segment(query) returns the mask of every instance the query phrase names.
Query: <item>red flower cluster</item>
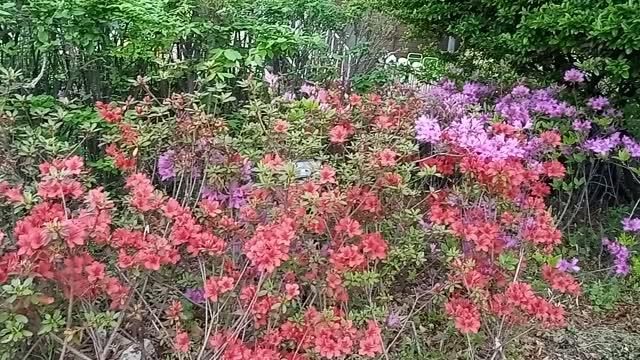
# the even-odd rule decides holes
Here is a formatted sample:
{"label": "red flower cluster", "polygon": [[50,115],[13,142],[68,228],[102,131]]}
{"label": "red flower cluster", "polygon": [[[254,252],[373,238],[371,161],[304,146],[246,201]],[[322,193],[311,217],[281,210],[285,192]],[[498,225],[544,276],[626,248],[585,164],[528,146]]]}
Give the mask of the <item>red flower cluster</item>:
{"label": "red flower cluster", "polygon": [[[113,205],[101,188],[93,189],[86,193],[78,178],[85,172],[82,158],[74,156],[64,160],[58,160],[51,163],[40,164],[41,180],[38,184],[38,194],[44,201],[31,208],[29,214],[16,222],[13,233],[18,248],[16,252],[4,254],[0,261],[0,283],[6,281],[9,275],[32,276],[58,281],[66,297],[93,299],[100,294],[107,294],[112,300],[111,306],[117,308],[123,305],[129,291],[118,279],[107,275],[106,265],[93,259],[83,248],[90,239],[98,243],[105,243],[110,236],[111,212]],[[9,194],[16,201],[18,194]]]}
{"label": "red flower cluster", "polygon": [[481,324],[480,319],[480,313],[476,306],[467,299],[457,298],[448,301],[445,308],[448,315],[455,318],[455,326],[462,334],[471,333],[478,333]]}
{"label": "red flower cluster", "polygon": [[252,264],[262,272],[271,273],[285,261],[289,258],[289,248],[296,234],[294,220],[290,218],[284,218],[281,220],[271,224],[263,225],[259,225],[254,236],[245,243],[244,248],[245,254]]}
{"label": "red flower cluster", "polygon": [[559,270],[556,268],[549,265],[543,265],[543,278],[550,284],[552,288],[562,293],[568,293],[575,296],[579,296],[581,293],[581,289],[580,285],[575,278],[568,274]]}

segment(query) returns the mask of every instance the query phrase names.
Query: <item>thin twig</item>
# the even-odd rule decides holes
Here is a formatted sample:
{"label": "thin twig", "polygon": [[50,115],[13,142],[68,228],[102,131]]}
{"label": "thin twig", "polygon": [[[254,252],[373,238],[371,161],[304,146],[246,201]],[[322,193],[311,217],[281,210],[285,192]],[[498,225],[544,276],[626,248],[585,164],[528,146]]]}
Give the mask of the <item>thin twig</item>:
{"label": "thin twig", "polygon": [[62,340],[61,338],[54,334],[49,334],[49,337],[56,342],[60,344],[65,344],[63,345],[67,346],[67,350],[76,356],[83,360],[94,360],[89,357],[73,347],[68,345],[66,340]]}
{"label": "thin twig", "polygon": [[68,345],[68,336],[66,333],[70,330],[72,318],[73,300],[73,293],[71,293],[68,306],[66,323],[65,338],[63,343],[63,347],[60,354],[59,360],[64,360],[65,355]]}
{"label": "thin twig", "polygon": [[35,348],[40,342],[43,338],[44,337],[39,337],[33,344],[27,352],[22,359],[22,360],[26,360],[28,359],[30,354],[32,353]]}
{"label": "thin twig", "polygon": [[[106,360],[110,350],[112,342],[113,342],[118,331],[124,319],[125,311],[130,303],[133,296],[129,296],[118,319],[118,321],[111,334],[102,352],[99,357],[100,360]],[[147,284],[148,276],[146,276],[144,281],[143,288],[143,294],[145,289]]]}

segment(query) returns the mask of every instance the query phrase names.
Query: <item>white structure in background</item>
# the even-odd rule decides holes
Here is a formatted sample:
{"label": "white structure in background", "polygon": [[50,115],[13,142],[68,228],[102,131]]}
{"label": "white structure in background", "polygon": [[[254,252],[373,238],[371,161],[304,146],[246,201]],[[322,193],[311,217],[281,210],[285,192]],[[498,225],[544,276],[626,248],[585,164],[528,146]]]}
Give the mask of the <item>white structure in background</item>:
{"label": "white structure in background", "polygon": [[455,52],[457,41],[454,37],[450,36],[448,37],[447,50],[447,51],[451,53]]}

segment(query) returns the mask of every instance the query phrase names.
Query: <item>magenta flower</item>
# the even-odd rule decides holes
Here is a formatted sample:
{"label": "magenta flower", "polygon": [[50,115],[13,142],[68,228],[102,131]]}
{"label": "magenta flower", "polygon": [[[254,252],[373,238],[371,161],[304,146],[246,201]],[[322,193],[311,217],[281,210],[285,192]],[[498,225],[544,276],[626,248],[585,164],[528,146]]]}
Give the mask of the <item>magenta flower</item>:
{"label": "magenta flower", "polygon": [[612,241],[606,238],[602,238],[602,244],[606,247],[607,251],[611,254],[614,260],[614,270],[616,274],[621,275],[627,275],[630,270],[629,260],[630,254],[628,248],[621,244],[615,241]]}
{"label": "magenta flower", "polygon": [[399,316],[396,312],[392,312],[388,315],[386,323],[388,327],[393,328],[395,328],[401,325],[402,321],[404,321],[405,318],[406,320],[406,316]]}
{"label": "magenta flower", "polygon": [[233,181],[229,186],[228,206],[231,208],[240,208],[247,203],[247,193],[251,186],[250,184],[240,186],[237,182]]}
{"label": "magenta flower", "polygon": [[557,264],[556,268],[564,272],[578,272],[580,271],[580,267],[578,265],[578,259],[574,257],[574,258],[570,260],[560,259]]}
{"label": "magenta flower", "polygon": [[572,129],[576,131],[587,132],[592,128],[592,124],[591,121],[587,120],[575,120],[572,124]]}
{"label": "magenta flower", "polygon": [[469,99],[469,101],[474,102],[478,102],[482,98],[489,94],[490,90],[488,86],[482,84],[476,83],[464,83],[462,94],[466,95]]}
{"label": "magenta flower", "polygon": [[441,138],[442,132],[439,124],[437,119],[433,117],[423,115],[418,118],[415,123],[416,134],[416,138],[419,142],[424,143],[430,143],[434,144],[439,143]]}
{"label": "magenta flower", "polygon": [[190,289],[192,288],[185,290],[185,297],[194,303],[200,304],[205,302],[204,291],[203,289]]}
{"label": "magenta flower", "polygon": [[283,96],[283,101],[287,102],[291,102],[295,100],[295,94],[291,92],[287,91],[289,92],[285,92]]}
{"label": "magenta flower", "polygon": [[635,218],[627,217],[622,220],[623,230],[629,232],[640,232],[640,218]]}
{"label": "magenta flower", "polygon": [[599,97],[590,98],[587,103],[592,109],[597,110],[602,110],[606,108],[609,104],[609,100],[605,97],[601,96],[597,96]]}
{"label": "magenta flower", "polygon": [[519,85],[519,86],[514,87],[511,92],[512,95],[518,97],[525,97],[529,95],[530,93],[530,89],[527,87],[523,85]]}
{"label": "magenta flower", "polygon": [[570,69],[565,72],[564,76],[564,80],[571,83],[581,83],[585,81],[585,75],[584,73],[577,69]]}
{"label": "magenta flower", "polygon": [[640,157],[640,144],[635,140],[630,137],[626,136],[623,136],[621,140],[625,147],[625,148],[629,153],[632,157],[636,158]]}
{"label": "magenta flower", "polygon": [[616,132],[608,137],[604,138],[600,138],[590,139],[584,142],[583,147],[597,154],[602,155],[606,155],[617,146],[620,144],[620,134]]}
{"label": "magenta flower", "polygon": [[172,178],[176,176],[173,158],[175,154],[175,150],[169,150],[159,156],[157,164],[158,172],[160,176],[162,181],[164,181]]}

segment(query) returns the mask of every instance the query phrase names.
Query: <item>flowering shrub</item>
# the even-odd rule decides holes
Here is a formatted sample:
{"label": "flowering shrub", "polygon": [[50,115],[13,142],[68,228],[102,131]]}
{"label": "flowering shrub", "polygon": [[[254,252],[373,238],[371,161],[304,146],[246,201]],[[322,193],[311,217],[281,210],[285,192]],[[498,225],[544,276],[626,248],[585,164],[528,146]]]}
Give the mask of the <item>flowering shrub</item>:
{"label": "flowering shrub", "polygon": [[[139,335],[157,339],[157,350],[184,358],[245,359],[373,358],[392,354],[414,310],[402,318],[393,310],[406,304],[401,294],[389,289],[400,280],[425,288],[438,313],[448,319],[435,325],[453,327],[467,339],[469,350],[501,357],[512,339],[537,326],[547,329],[565,326],[570,298],[581,295],[581,286],[571,273],[579,271],[578,261],[552,257],[562,238],[555,212],[545,203],[553,188],[564,190],[564,177],[579,170],[577,155],[602,158],[617,148],[619,163],[632,166],[637,142],[606,127],[619,115],[603,99],[595,98],[586,107],[568,102],[557,88],[534,90],[520,84],[504,94],[488,86],[469,82],[459,89],[449,81],[424,89],[396,87],[378,93],[345,95],[340,89],[325,89],[309,84],[278,97],[278,77],[267,72],[264,83],[247,80],[248,102],[238,113],[246,120],[232,131],[226,121],[203,111],[195,97],[175,94],[158,106],[152,96],[96,106],[107,132],[102,139],[105,155],[122,176],[121,184],[96,184],[81,156],[69,156],[41,164],[38,183],[0,184],[3,206],[17,215],[4,237],[0,262],[0,282],[11,300],[0,307],[0,315],[8,319],[0,337],[15,348],[47,325],[45,334],[73,353],[83,346],[80,334],[87,334],[99,359],[108,359],[118,335],[134,321],[144,322]],[[606,242],[618,266],[622,266],[623,246]],[[584,75],[573,70],[564,79],[572,86],[579,86]],[[432,274],[430,281],[404,275],[428,271]],[[637,232],[635,220],[628,219],[624,226]],[[85,321],[78,315],[100,313]]]}
{"label": "flowering shrub", "polygon": [[[83,178],[88,172],[79,156],[43,163],[36,193],[3,183],[1,194],[24,217],[17,221],[0,262],[4,282],[33,277],[36,288],[46,294],[48,301],[68,303],[67,330],[74,326],[77,304],[109,299],[111,308],[120,311],[120,319],[142,303],[160,338],[170,352],[226,359],[336,358],[354,354],[372,358],[383,352],[383,335],[375,318],[351,320],[350,303],[369,304],[377,281],[357,283],[356,274],[372,274],[377,264],[388,257],[389,243],[375,225],[383,217],[383,203],[402,197],[403,177],[396,170],[396,161],[416,148],[409,135],[412,130],[410,103],[401,104],[372,95],[369,102],[353,95],[346,103],[338,93],[308,88],[313,98],[289,106],[291,116],[304,107],[318,120],[315,130],[301,117],[286,119],[267,118],[242,130],[256,140],[265,137],[261,147],[242,149],[241,142],[228,137],[225,123],[214,124],[201,113],[181,105],[181,96],[170,100],[179,104],[175,122],[173,143],[159,157],[156,170],[169,194],[159,189],[152,179],[156,174],[142,174],[145,145],[140,142],[145,111],[130,101],[126,106],[99,103],[97,107],[104,121],[115,124],[105,152],[126,176],[125,193],[113,192],[120,197],[115,200],[100,187],[92,188]],[[192,278],[192,286],[163,298],[164,315],[155,313],[147,286],[158,277],[174,273]],[[349,171],[336,168],[350,151],[347,140],[374,154],[372,161],[356,167],[357,159],[349,160]],[[320,156],[321,165],[310,174],[302,175],[293,163],[304,155]],[[109,337],[100,339],[92,332],[94,343],[108,344],[96,351],[100,359],[109,355]],[[25,308],[29,326],[42,320],[41,309]],[[287,150],[288,145],[313,133],[317,137],[306,146]],[[320,146],[330,146],[335,154],[333,160],[320,153]],[[185,314],[186,305],[198,307],[196,318]],[[253,152],[251,160],[236,149]],[[384,129],[384,133],[367,133],[367,129]],[[397,147],[394,152],[384,144],[394,142]],[[111,331],[116,332],[123,326],[120,321]],[[364,137],[355,142],[357,130]],[[130,108],[139,116],[130,118]],[[11,314],[23,309],[10,307]]]}

